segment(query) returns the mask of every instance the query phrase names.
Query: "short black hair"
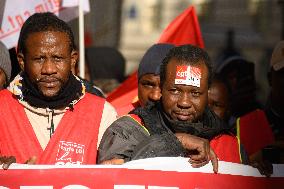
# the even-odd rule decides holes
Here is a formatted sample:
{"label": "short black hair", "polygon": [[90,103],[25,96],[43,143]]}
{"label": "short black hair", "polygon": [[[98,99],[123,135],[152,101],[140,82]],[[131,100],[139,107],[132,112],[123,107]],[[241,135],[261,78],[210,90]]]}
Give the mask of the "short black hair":
{"label": "short black hair", "polygon": [[160,69],[160,83],[161,87],[164,83],[166,78],[166,69],[168,64],[172,59],[176,59],[181,62],[183,62],[186,64],[193,65],[198,64],[202,60],[205,64],[208,70],[208,86],[210,86],[212,80],[213,74],[212,68],[211,61],[207,52],[199,47],[187,44],[188,45],[183,45],[175,47],[171,49],[163,60]]}
{"label": "short black hair", "polygon": [[74,40],[74,36],[72,31],[68,24],[62,20],[60,19],[54,14],[50,12],[47,12],[43,13],[36,13],[29,17],[22,26],[18,42],[18,53],[22,53],[25,54],[26,50],[26,44],[25,44],[27,39],[30,34],[38,32],[53,31],[57,31],[66,33],[69,39],[70,47],[70,51],[75,50],[76,48]]}

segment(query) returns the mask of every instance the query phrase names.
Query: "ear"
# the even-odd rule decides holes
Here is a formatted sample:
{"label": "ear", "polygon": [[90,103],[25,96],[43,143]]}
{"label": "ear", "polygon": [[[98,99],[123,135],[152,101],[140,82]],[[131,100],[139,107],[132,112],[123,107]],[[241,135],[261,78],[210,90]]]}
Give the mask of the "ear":
{"label": "ear", "polygon": [[24,68],[24,55],[22,53],[18,53],[17,55],[17,59],[19,63],[20,67],[23,72]]}
{"label": "ear", "polygon": [[71,70],[75,70],[76,65],[78,60],[78,51],[74,50],[72,50],[71,55]]}

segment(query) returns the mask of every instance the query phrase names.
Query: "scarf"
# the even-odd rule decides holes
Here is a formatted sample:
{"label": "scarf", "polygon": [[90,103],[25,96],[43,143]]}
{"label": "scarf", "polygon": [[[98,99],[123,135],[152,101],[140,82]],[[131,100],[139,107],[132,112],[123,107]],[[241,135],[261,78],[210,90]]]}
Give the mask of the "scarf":
{"label": "scarf", "polygon": [[22,86],[22,91],[23,99],[27,102],[32,106],[42,108],[58,109],[59,108],[68,107],[73,108],[73,103],[71,102],[77,101],[83,95],[82,91],[83,91],[81,82],[75,78],[74,74],[70,74],[70,76],[66,84],[62,87],[57,96],[51,97],[45,97],[31,82],[26,74],[25,73],[22,75],[23,79],[21,80]]}
{"label": "scarf", "polygon": [[156,134],[163,134],[164,132],[171,133],[187,133],[196,136],[204,138],[210,140],[216,136],[220,134],[229,133],[229,129],[227,125],[220,119],[206,106],[205,111],[201,119],[196,122],[192,123],[185,122],[181,121],[174,121],[169,118],[164,112],[160,102],[155,104],[150,102],[146,107],[139,107],[131,112],[141,117],[146,127],[151,135]]}

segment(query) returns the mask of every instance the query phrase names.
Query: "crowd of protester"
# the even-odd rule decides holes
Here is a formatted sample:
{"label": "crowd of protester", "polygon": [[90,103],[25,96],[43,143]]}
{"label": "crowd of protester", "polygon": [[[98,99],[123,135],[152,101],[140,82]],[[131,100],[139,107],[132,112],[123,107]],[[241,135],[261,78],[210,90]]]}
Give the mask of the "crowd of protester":
{"label": "crowd of protester", "polygon": [[[111,89],[102,90],[96,86],[99,77],[108,80],[106,86],[110,86],[112,77],[120,82],[124,79],[123,75],[115,73],[107,74],[116,67],[108,63],[118,61],[121,66],[117,69],[123,70],[126,62],[120,53],[107,48],[93,49],[89,59],[94,56],[95,61],[101,62],[100,67],[107,66],[85,79],[78,77],[78,52],[75,45],[73,33],[68,25],[51,13],[36,13],[28,18],[21,28],[17,49],[17,57],[21,70],[16,77],[11,78],[12,66],[8,50],[1,41],[0,46],[0,159],[3,169],[7,169],[13,163],[46,164],[120,164],[133,160],[154,157],[189,157],[189,163],[194,167],[200,167],[211,161],[214,172],[218,172],[218,160],[250,165],[259,169],[260,173],[268,176],[272,174],[272,164],[284,164],[284,41],[280,41],[276,46],[271,56],[270,69],[267,75],[270,91],[266,104],[262,106],[256,99],[256,83],[254,73],[254,64],[238,54],[227,56],[218,64],[214,64],[205,49],[189,44],[177,46],[170,44],[154,44],[149,48],[141,59],[138,70],[138,98],[129,100],[129,106],[122,108],[126,114],[118,116],[115,109],[105,98]],[[79,149],[65,156],[69,146]],[[89,71],[96,70],[89,62],[87,67]]]}

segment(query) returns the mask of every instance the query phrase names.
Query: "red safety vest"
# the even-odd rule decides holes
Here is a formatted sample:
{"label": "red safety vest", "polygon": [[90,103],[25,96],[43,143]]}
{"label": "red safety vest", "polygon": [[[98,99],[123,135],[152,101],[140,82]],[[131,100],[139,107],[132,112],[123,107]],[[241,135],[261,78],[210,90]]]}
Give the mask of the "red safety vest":
{"label": "red safety vest", "polygon": [[97,96],[86,93],[84,97],[75,105],[73,110],[67,110],[56,129],[52,137],[44,150],[42,149],[30,123],[22,105],[12,95],[8,90],[2,90],[0,93],[0,142],[0,156],[15,156],[17,160],[17,163],[23,163],[31,157],[36,155],[38,164],[95,164],[97,155],[97,141],[100,123],[105,100]]}
{"label": "red safety vest", "polygon": [[230,135],[223,134],[218,136],[217,136],[210,141],[210,145],[216,154],[219,160],[224,161],[236,163],[242,163],[242,160],[240,150],[240,144],[237,138],[237,137]]}
{"label": "red safety vest", "polygon": [[[224,161],[236,163],[242,163],[242,160],[240,152],[240,144],[238,138],[234,136],[230,135],[226,135],[222,134],[222,135],[217,136],[210,141],[210,145],[216,154],[219,160]],[[149,133],[147,129],[142,122],[141,118],[138,116],[134,114],[129,114],[128,116],[132,118],[137,122]]]}
{"label": "red safety vest", "polygon": [[258,109],[256,110],[251,112],[237,119],[237,136],[243,145],[248,155],[252,155],[253,153],[257,152],[268,145],[272,144],[274,141],[274,136],[271,128],[267,119],[264,111]]}

